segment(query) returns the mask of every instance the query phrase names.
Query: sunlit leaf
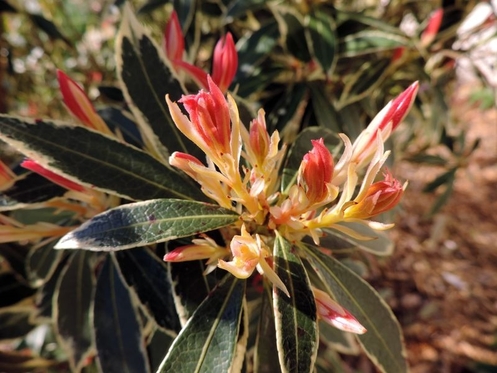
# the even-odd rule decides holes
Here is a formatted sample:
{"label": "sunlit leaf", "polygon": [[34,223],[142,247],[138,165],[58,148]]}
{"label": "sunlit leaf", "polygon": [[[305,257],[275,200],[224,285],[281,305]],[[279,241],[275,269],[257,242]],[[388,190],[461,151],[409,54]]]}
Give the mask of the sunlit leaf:
{"label": "sunlit leaf", "polygon": [[305,269],[300,258],[293,252],[295,248],[281,236],[277,235],[273,251],[275,271],[288,290],[290,297],[277,288],[273,286],[273,302],[279,361],[283,372],[292,372],[297,373],[313,372],[314,363],[317,355],[318,345],[318,332],[316,306],[310,283]]}
{"label": "sunlit leaf", "polygon": [[200,202],[170,199],[158,199],[124,205],[108,210],[94,217],[63,237],[56,245],[57,249],[80,249],[99,251],[111,251],[122,250],[170,240],[216,229],[230,224],[238,220],[239,216],[235,212],[220,207],[216,205]]}
{"label": "sunlit leaf", "polygon": [[243,307],[242,306],[245,290],[245,282],[237,279],[233,276],[227,275],[224,281],[213,290],[192,316],[174,342],[157,372],[187,372],[191,373],[210,372],[228,372],[233,362],[239,333]]}
{"label": "sunlit leaf", "polygon": [[133,147],[95,132],[83,127],[49,121],[25,119],[0,115],[0,138],[16,148],[22,153],[33,159],[44,167],[72,181],[86,186],[122,196],[134,200],[143,200],[160,197],[193,198],[201,200],[205,198],[195,185],[149,155]]}
{"label": "sunlit leaf", "polygon": [[373,362],[382,372],[391,373],[400,373],[408,371],[406,356],[401,329],[392,311],[376,291],[365,281],[337,260],[320,252],[318,248],[306,246],[306,258],[321,279],[328,293],[333,295],[336,301],[353,315],[368,330],[365,334],[357,336],[359,342]]}

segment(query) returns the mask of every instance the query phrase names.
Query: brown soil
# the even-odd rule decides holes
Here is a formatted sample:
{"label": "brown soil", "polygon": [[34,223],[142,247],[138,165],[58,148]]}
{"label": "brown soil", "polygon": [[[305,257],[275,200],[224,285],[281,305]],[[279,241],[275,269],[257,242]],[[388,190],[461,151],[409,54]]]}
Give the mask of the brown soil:
{"label": "brown soil", "polygon": [[497,367],[497,109],[482,111],[468,104],[469,87],[462,87],[453,98],[453,105],[456,109],[455,117],[460,126],[467,129],[469,141],[481,137],[481,144],[467,160],[467,167],[458,171],[453,196],[438,214],[431,218],[426,218],[426,214],[434,200],[435,196],[422,193],[423,186],[441,172],[438,168],[402,163],[395,172],[397,176],[411,181],[403,201],[403,209],[391,234],[397,246],[394,255],[378,265],[377,273],[372,272],[373,284],[390,294],[387,299],[397,315],[403,327],[412,373],[446,373],[473,372],[479,361]]}

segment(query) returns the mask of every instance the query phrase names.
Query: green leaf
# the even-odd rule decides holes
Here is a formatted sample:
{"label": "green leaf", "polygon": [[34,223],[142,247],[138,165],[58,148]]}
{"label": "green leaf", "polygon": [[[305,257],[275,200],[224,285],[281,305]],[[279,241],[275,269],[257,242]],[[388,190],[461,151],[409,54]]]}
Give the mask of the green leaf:
{"label": "green leaf", "polygon": [[328,293],[333,295],[336,301],[350,312],[368,330],[365,334],[358,336],[358,340],[375,365],[384,373],[400,373],[408,371],[406,356],[401,329],[390,308],[375,290],[366,282],[352,271],[335,259],[321,253],[317,247],[306,246],[306,258],[321,279]]}
{"label": "green leaf", "polygon": [[316,306],[309,279],[301,260],[295,253],[295,248],[281,236],[277,234],[273,252],[275,272],[283,282],[288,290],[290,298],[273,285],[273,303],[279,360],[283,373],[292,372],[299,373],[312,372],[318,349],[318,332]]}
{"label": "green leaf", "polygon": [[239,334],[242,314],[245,289],[245,281],[238,280],[233,276],[227,275],[222,283],[213,290],[192,316],[174,342],[157,372],[182,372],[186,373],[215,372],[229,372],[235,355],[235,351]]}
{"label": "green leaf", "polygon": [[150,372],[149,365],[145,349],[145,344],[135,305],[132,300],[130,292],[124,284],[112,259],[111,254],[106,257],[97,280],[94,305],[94,321],[95,337],[99,367],[101,372],[112,373]]}
{"label": "green leaf", "polygon": [[[289,122],[295,122],[295,118],[299,118],[298,116],[302,114],[301,108],[306,96],[308,92],[307,84],[299,83],[294,85],[289,84],[285,87],[285,91],[277,96],[277,100],[271,108],[269,105],[264,106],[267,111],[266,119],[269,133],[270,133],[277,129],[280,133],[287,127],[289,127]],[[297,130],[300,126],[300,120],[297,120]]]}
{"label": "green leaf", "polygon": [[409,46],[409,40],[402,36],[377,30],[365,30],[351,35],[347,35],[339,45],[340,55],[342,57],[354,57],[394,49],[401,46]]}
{"label": "green leaf", "polygon": [[[383,256],[387,256],[392,254],[394,247],[393,242],[389,239],[387,235],[380,231],[376,231],[365,225],[358,223],[348,222],[339,224],[355,231],[365,236],[374,237],[374,239],[368,240],[358,240],[339,231],[331,229],[325,229],[326,234],[330,236],[332,243],[334,238],[350,243],[350,247],[358,248],[376,255]],[[326,241],[328,237],[324,237],[320,243],[320,246],[333,250],[335,248]]]}
{"label": "green leaf", "polygon": [[446,159],[440,156],[436,155],[432,155],[424,153],[419,153],[407,158],[407,161],[415,163],[425,163],[430,165],[441,166],[445,166],[448,162]]}
{"label": "green leaf", "polygon": [[[53,323],[53,310],[56,308],[55,295],[58,291],[58,286],[61,275],[66,268],[66,261],[64,260],[57,263],[54,270],[45,281],[38,291],[36,298],[36,321]],[[66,259],[70,257],[70,255],[66,255]]]}
{"label": "green leaf", "polygon": [[55,301],[56,305],[54,316],[57,334],[62,346],[66,351],[72,371],[80,371],[85,363],[85,359],[89,356],[92,345],[92,339],[90,317],[90,311],[93,294],[93,269],[90,265],[89,260],[90,260],[89,253],[84,251],[75,251],[69,260],[69,262],[63,271],[58,282]]}
{"label": "green leaf", "polygon": [[[275,17],[278,22],[280,33],[284,44],[289,52],[296,58],[304,62],[308,62],[312,59],[306,42],[305,31],[303,23],[304,21],[301,14],[293,11],[290,11],[283,14],[276,15]],[[285,10],[291,10],[289,8]]]}
{"label": "green leaf", "polygon": [[21,306],[13,306],[0,309],[0,341],[13,339],[25,336],[28,333],[35,327],[30,321],[31,317],[33,314],[33,307]]}
{"label": "green leaf", "polygon": [[175,197],[185,199],[195,198],[201,200],[205,198],[197,187],[174,171],[147,154],[133,147],[90,130],[84,127],[49,121],[25,119],[0,115],[0,138],[27,156],[32,158],[46,168],[71,180],[95,189],[119,195],[132,200],[144,200],[154,198]]}
{"label": "green leaf", "polygon": [[170,199],[158,199],[122,205],[104,212],[94,217],[63,237],[54,248],[61,249],[81,249],[97,251],[111,251],[122,250],[170,240],[181,237],[189,236],[223,227],[237,221],[240,217],[234,212],[215,205],[201,202]]}
{"label": "green leaf", "polygon": [[149,37],[148,33],[133,14],[129,6],[125,6],[123,18],[116,42],[117,70],[125,98],[139,125],[143,136],[160,158],[167,162],[168,155],[174,151],[180,151],[191,154],[199,152],[198,148],[183,136],[174,124],[165,100],[165,95],[169,94],[173,101],[178,100],[184,92],[163,52],[157,44]]}
{"label": "green leaf", "polygon": [[13,305],[29,297],[34,294],[35,290],[29,287],[24,283],[20,281],[18,277],[12,272],[4,272],[0,274],[0,308]]}
{"label": "green leaf", "polygon": [[437,188],[444,184],[448,185],[454,181],[457,168],[451,168],[451,169],[435,178],[434,180],[430,182],[423,188],[423,192],[427,193],[435,191]]}
{"label": "green leaf", "polygon": [[148,248],[135,248],[137,249],[116,252],[115,257],[124,279],[127,284],[136,294],[144,307],[160,327],[172,334],[179,331],[181,327],[175,308],[172,292],[172,286],[169,280],[167,270],[165,263],[161,260]]}
{"label": "green leaf", "polygon": [[72,44],[70,40],[62,34],[54,23],[46,18],[39,14],[28,14],[34,24],[39,28],[45,32],[51,39],[59,39],[64,41],[68,45]]}
{"label": "green leaf", "polygon": [[377,60],[379,61],[365,62],[359,67],[356,72],[349,75],[344,79],[345,87],[338,101],[335,106],[338,111],[342,111],[343,108],[351,104],[359,101],[365,98],[378,88],[389,72],[388,67],[390,63],[389,59]]}
{"label": "green leaf", "polygon": [[321,66],[326,75],[330,75],[332,72],[332,68],[336,62],[337,58],[337,41],[335,33],[335,26],[332,18],[323,11],[317,10],[306,15],[304,21],[306,27],[305,32],[308,46],[311,54]]}
{"label": "green leaf", "polygon": [[26,266],[30,283],[34,286],[40,286],[48,280],[55,270],[58,265],[66,254],[62,251],[54,250],[55,240],[49,243],[40,247],[33,247],[30,251],[27,258]]}
{"label": "green leaf", "polygon": [[29,173],[23,177],[18,179],[12,187],[2,193],[0,197],[0,211],[7,211],[25,206],[23,205],[47,201],[53,198],[63,196],[67,191],[67,189],[55,184],[38,174],[34,173]]}
{"label": "green leaf", "polygon": [[27,255],[29,251],[29,247],[13,242],[9,243],[4,243],[0,244],[0,257],[7,261],[11,269],[16,272],[18,276],[22,277],[23,279],[27,279],[28,275],[25,265]]}
{"label": "green leaf", "polygon": [[212,289],[208,276],[204,276],[205,266],[202,261],[187,261],[176,263],[168,263],[168,272],[170,280],[174,287],[174,297],[177,311],[183,326],[196,310],[201,303],[208,295]]}
{"label": "green leaf", "polygon": [[318,125],[321,127],[329,129],[336,134],[341,133],[341,125],[339,115],[335,109],[333,104],[330,100],[330,95],[326,91],[326,85],[322,82],[311,82],[309,86],[311,93],[311,102],[313,111]]}
{"label": "green leaf", "polygon": [[295,184],[297,177],[297,172],[304,156],[308,152],[312,149],[312,144],[311,140],[316,140],[320,138],[323,138],[325,145],[331,150],[335,148],[340,142],[339,138],[329,129],[320,127],[309,127],[300,132],[290,150],[283,171],[281,188],[284,193],[288,193],[290,187]]}
{"label": "green leaf", "polygon": [[272,297],[265,287],[263,296],[258,327],[254,359],[254,372],[259,373],[281,373],[281,368],[278,359],[275,359],[274,352],[277,351],[276,338],[275,320],[272,303]]}

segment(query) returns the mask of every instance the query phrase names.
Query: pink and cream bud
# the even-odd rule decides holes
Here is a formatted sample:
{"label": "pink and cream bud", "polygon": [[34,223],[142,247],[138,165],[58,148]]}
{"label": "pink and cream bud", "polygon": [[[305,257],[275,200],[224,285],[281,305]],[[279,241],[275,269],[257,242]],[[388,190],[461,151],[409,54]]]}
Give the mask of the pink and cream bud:
{"label": "pink and cream bud", "polygon": [[428,21],[427,26],[421,35],[420,39],[421,45],[425,47],[429,45],[434,41],[439,30],[442,22],[444,12],[443,8],[439,8],[432,13]]}
{"label": "pink and cream bud", "polygon": [[265,159],[268,154],[270,145],[270,138],[266,128],[266,124],[263,111],[259,111],[257,118],[253,120],[250,124],[249,136],[250,150],[252,152],[256,162],[259,167],[264,164]]}
{"label": "pink and cream bud", "polygon": [[86,126],[106,134],[112,134],[106,123],[103,120],[97,113],[89,98],[76,82],[60,70],[57,70],[57,75],[61,92],[65,103],[70,112]]}
{"label": "pink and cream bud", "polygon": [[392,131],[396,129],[408,113],[413,104],[420,84],[417,81],[412,84],[404,91],[394,99],[389,102],[375,117],[367,127],[356,140],[353,145],[353,151],[351,160],[357,163],[369,160],[376,151],[376,143],[379,131],[384,142],[389,137]]}
{"label": "pink and cream bud", "polygon": [[392,209],[397,205],[400,200],[404,190],[403,185],[388,172],[386,172],[384,180],[374,183],[368,188],[366,192],[359,200],[354,200],[355,204],[347,208],[344,212],[344,218],[363,219],[367,219]]}
{"label": "pink and cream bud", "polygon": [[194,179],[197,179],[197,172],[192,169],[191,164],[195,164],[199,166],[204,166],[197,158],[189,154],[181,152],[175,152],[170,156],[169,161],[170,165],[177,168],[181,170]]}
{"label": "pink and cream bud", "polygon": [[341,330],[357,334],[363,334],[367,331],[352,314],[337,303],[327,294],[319,289],[313,288],[313,293],[315,298],[318,317],[329,324]]}
{"label": "pink and cream bud", "polygon": [[213,55],[212,72],[212,79],[219,87],[223,93],[227,91],[236,73],[238,66],[238,56],[232,35],[228,32],[225,37],[221,38],[216,44]]}
{"label": "pink and cream bud", "polygon": [[184,38],[183,34],[176,11],[173,11],[169,20],[166,25],[164,32],[163,43],[163,48],[168,59],[173,62],[173,66],[175,63],[175,61],[181,61],[183,57],[184,51]]}
{"label": "pink and cream bud", "polygon": [[300,166],[299,183],[303,182],[306,192],[306,196],[311,204],[320,202],[325,199],[328,193],[328,185],[331,181],[333,176],[334,164],[332,156],[330,152],[326,147],[322,138],[318,140],[312,140],[313,149],[304,156]]}

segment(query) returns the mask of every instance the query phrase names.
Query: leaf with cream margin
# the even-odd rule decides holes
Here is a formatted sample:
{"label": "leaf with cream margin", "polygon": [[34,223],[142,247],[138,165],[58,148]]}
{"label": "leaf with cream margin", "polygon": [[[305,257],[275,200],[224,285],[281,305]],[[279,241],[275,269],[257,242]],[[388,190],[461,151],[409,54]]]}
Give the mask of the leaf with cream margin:
{"label": "leaf with cream margin", "polygon": [[172,199],[157,199],[124,205],[111,209],[97,215],[61,238],[54,248],[59,249],[82,249],[96,251],[114,251],[128,249],[188,236],[224,227],[239,220],[239,215],[233,211],[222,208],[217,205],[209,204],[201,202]]}

